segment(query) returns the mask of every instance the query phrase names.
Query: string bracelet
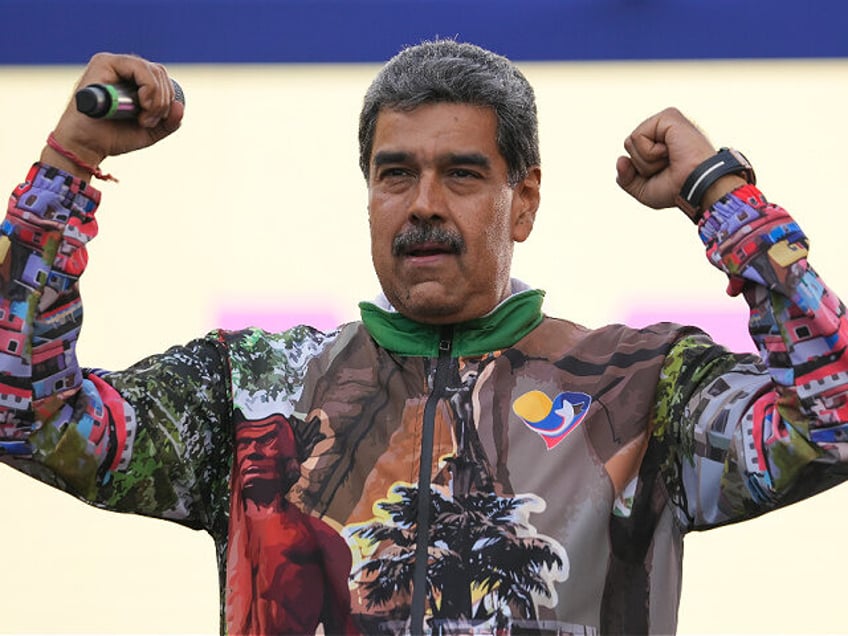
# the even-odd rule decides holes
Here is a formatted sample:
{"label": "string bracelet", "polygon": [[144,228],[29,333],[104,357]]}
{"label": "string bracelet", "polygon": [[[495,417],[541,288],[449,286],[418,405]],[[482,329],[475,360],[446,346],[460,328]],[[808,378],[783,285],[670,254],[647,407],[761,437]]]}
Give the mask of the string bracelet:
{"label": "string bracelet", "polygon": [[98,166],[92,166],[86,163],[74,153],[66,149],[59,143],[55,137],[54,132],[51,132],[47,138],[47,145],[64,157],[80,168],[92,174],[93,177],[101,180],[118,182],[117,178],[110,174],[104,174]]}

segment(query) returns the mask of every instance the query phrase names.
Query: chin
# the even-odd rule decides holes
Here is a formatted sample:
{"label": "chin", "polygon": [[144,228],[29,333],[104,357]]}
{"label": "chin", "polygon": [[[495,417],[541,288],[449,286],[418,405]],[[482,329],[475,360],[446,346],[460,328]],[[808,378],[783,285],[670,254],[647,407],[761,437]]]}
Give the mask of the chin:
{"label": "chin", "polygon": [[456,285],[452,287],[445,283],[433,281],[428,281],[417,283],[409,283],[395,288],[395,293],[386,295],[396,309],[407,315],[414,314],[422,316],[443,317],[460,311],[465,304],[465,295],[457,293]]}
{"label": "chin", "polygon": [[461,316],[462,307],[439,305],[423,303],[420,306],[408,305],[406,309],[400,311],[406,316],[421,323],[430,324],[450,324],[464,320]]}

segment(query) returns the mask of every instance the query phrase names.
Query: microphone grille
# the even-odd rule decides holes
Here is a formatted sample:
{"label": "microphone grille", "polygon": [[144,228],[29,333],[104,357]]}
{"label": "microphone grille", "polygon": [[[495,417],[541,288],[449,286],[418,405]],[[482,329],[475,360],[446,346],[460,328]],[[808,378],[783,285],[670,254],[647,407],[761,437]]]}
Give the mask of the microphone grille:
{"label": "microphone grille", "polygon": [[181,104],[185,105],[185,97],[184,92],[182,88],[178,82],[171,77],[171,82],[175,91],[175,99],[181,103]]}

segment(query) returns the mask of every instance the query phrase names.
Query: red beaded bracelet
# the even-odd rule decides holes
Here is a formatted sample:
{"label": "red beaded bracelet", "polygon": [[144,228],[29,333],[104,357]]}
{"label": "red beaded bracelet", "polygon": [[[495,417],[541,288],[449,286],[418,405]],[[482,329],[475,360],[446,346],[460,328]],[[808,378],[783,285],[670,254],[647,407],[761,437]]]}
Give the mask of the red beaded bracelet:
{"label": "red beaded bracelet", "polygon": [[104,174],[99,167],[92,166],[86,163],[75,154],[62,146],[55,138],[54,131],[48,135],[47,141],[47,145],[64,157],[68,159],[78,167],[92,174],[93,177],[102,180],[118,182],[117,178],[110,174]]}

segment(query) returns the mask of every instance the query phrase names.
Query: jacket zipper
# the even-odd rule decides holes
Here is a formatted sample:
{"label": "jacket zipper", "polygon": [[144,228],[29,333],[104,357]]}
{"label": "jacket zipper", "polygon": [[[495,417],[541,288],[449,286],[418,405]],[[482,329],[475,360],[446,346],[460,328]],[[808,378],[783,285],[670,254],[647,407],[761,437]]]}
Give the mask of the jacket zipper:
{"label": "jacket zipper", "polygon": [[412,634],[424,634],[424,617],[427,593],[428,550],[430,525],[432,462],[436,407],[443,396],[449,380],[452,363],[451,353],[453,336],[453,326],[447,326],[441,329],[438,355],[432,389],[424,408],[418,484],[417,537],[413,578],[413,591],[410,629]]}

